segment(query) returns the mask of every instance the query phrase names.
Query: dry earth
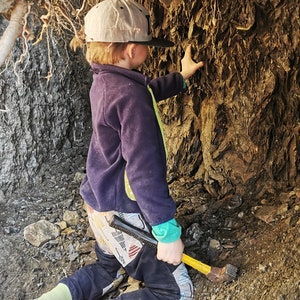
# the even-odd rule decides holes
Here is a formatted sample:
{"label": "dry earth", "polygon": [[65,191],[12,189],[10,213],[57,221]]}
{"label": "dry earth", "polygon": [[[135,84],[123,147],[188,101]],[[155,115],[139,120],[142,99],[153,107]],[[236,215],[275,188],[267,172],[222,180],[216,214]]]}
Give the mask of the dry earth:
{"label": "dry earth", "polygon": [[[299,190],[293,190],[281,194],[277,199],[267,198],[255,202],[248,199],[233,197],[220,201],[216,201],[203,192],[200,183],[183,179],[170,185],[171,192],[178,205],[178,219],[185,229],[186,252],[190,255],[214,266],[223,266],[230,262],[239,268],[238,278],[230,284],[217,284],[209,282],[203,275],[192,269],[188,269],[195,285],[195,300],[222,299],[250,299],[282,300],[287,299],[300,299],[300,270],[299,266],[300,250],[300,240],[299,227],[300,207]],[[77,157],[75,162],[67,158],[63,164],[52,159],[52,164],[36,186],[26,193],[16,195],[10,199],[1,199],[0,226],[0,299],[33,299],[54,286],[60,278],[72,273],[82,265],[93,262],[95,257],[91,246],[94,242],[87,225],[86,216],[78,190],[78,174],[84,172],[84,157]],[[77,211],[80,217],[78,224],[68,227],[62,231],[59,237],[36,248],[25,240],[23,233],[26,226],[39,220],[44,219],[54,223],[62,220],[64,212],[68,210]],[[131,287],[125,281],[117,293],[109,294],[110,300],[119,292],[125,292]]]}

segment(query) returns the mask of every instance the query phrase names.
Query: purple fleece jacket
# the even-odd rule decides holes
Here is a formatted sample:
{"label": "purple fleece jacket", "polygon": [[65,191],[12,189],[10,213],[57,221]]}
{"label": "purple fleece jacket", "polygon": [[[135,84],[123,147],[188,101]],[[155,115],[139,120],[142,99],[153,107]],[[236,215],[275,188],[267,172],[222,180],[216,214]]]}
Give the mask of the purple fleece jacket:
{"label": "purple fleece jacket", "polygon": [[[132,212],[141,213],[147,222],[152,226],[166,222],[174,218],[176,208],[175,201],[171,198],[166,180],[166,155],[162,136],[153,107],[152,99],[146,85],[150,86],[157,101],[171,97],[181,92],[183,88],[183,78],[180,73],[173,73],[152,80],[139,72],[112,65],[101,65],[93,64],[93,83],[90,91],[93,131],[88,153],[86,169],[87,173],[81,185],[81,194],[85,201],[97,211],[108,211],[113,210],[127,213]],[[124,176],[125,168],[131,188],[137,201],[130,200],[125,192],[124,181]]]}

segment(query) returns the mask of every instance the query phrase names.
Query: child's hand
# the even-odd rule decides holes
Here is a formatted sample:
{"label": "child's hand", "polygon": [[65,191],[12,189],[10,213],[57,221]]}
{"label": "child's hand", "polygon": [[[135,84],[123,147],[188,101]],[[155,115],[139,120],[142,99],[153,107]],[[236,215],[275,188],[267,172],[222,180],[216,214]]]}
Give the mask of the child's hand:
{"label": "child's hand", "polygon": [[172,243],[164,243],[158,242],[157,249],[157,259],[161,260],[170,264],[177,265],[181,263],[182,255],[184,247],[183,243],[180,238],[178,240]]}
{"label": "child's hand", "polygon": [[191,56],[191,45],[189,45],[186,50],[185,53],[185,54],[181,61],[182,69],[182,71],[180,72],[184,79],[188,79],[190,77],[200,68],[204,66],[204,62],[203,61],[197,62],[199,63],[194,62]]}

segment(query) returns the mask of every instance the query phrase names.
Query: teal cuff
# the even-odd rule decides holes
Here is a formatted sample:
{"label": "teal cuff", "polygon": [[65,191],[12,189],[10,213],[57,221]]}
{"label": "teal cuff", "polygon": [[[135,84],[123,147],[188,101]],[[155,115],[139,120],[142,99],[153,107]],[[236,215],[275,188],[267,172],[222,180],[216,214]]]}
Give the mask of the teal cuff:
{"label": "teal cuff", "polygon": [[187,90],[187,84],[181,73],[180,72],[182,79],[182,90],[185,91]]}
{"label": "teal cuff", "polygon": [[155,238],[160,242],[165,243],[171,243],[177,241],[181,236],[182,231],[181,227],[174,218],[166,222],[153,226],[152,227],[152,233]]}

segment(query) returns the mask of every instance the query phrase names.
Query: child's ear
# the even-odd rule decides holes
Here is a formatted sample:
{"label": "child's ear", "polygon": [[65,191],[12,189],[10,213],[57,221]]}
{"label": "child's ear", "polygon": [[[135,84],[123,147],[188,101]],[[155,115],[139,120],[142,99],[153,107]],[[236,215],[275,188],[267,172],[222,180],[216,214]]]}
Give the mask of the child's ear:
{"label": "child's ear", "polygon": [[126,50],[127,54],[131,60],[132,59],[135,57],[136,45],[132,43],[131,43],[127,45]]}

